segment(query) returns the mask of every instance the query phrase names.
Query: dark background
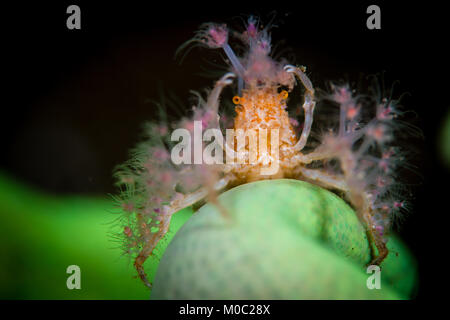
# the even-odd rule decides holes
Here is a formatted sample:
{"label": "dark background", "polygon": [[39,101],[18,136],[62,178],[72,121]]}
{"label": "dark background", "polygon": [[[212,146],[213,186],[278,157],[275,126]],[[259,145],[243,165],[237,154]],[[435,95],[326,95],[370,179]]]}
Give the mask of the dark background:
{"label": "dark background", "polygon": [[[444,8],[428,2],[424,4],[371,2],[337,4],[324,2],[273,2],[265,9],[261,3],[233,2],[119,2],[56,1],[51,3],[22,2],[2,6],[3,34],[2,102],[0,134],[1,148],[0,168],[27,183],[53,193],[104,194],[114,192],[112,174],[113,167],[127,159],[129,150],[139,139],[142,123],[156,117],[156,110],[152,102],[172,93],[181,101],[189,102],[189,90],[200,90],[213,84],[213,79],[198,74],[209,67],[208,62],[221,63],[221,54],[198,47],[187,55],[182,64],[174,59],[174,53],[181,44],[192,37],[200,23],[212,21],[240,25],[239,15],[254,14],[266,20],[274,10],[280,27],[272,30],[273,41],[285,39],[300,64],[306,65],[312,81],[317,87],[324,87],[326,80],[348,79],[356,82],[360,76],[386,71],[384,78],[388,84],[399,81],[397,92],[410,92],[403,103],[418,114],[416,125],[422,129],[426,139],[408,147],[421,150],[415,161],[421,176],[417,181],[412,212],[399,231],[418,259],[421,277],[419,297],[438,297],[434,286],[445,286],[445,278],[437,278],[445,272],[445,220],[448,213],[448,172],[438,160],[437,135],[441,121],[450,108],[447,96],[448,50],[443,48],[449,37]],[[366,7],[377,3],[381,8],[382,30],[367,30],[366,25]],[[81,30],[67,30],[66,25],[66,7],[75,3],[81,7]]]}

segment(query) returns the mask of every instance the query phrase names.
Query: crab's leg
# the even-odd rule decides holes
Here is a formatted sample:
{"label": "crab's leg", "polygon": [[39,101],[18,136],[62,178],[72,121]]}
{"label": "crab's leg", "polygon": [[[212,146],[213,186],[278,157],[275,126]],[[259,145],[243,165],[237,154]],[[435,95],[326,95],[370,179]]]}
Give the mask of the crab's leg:
{"label": "crab's leg", "polygon": [[[219,102],[220,95],[224,87],[231,84],[233,80],[236,76],[234,73],[229,72],[224,75],[216,84],[214,88],[211,92],[207,100],[206,106],[209,111],[214,113],[217,117],[216,116],[217,122],[217,128],[220,130],[219,120],[220,118],[218,114]],[[243,153],[237,153],[230,147],[226,141],[222,145],[228,157],[233,157],[243,158]]]}
{"label": "crab's leg", "polygon": [[[152,236],[146,243],[135,260],[134,264],[140,278],[147,286],[151,288],[151,284],[148,280],[143,265],[146,260],[151,254],[159,241],[168,231],[172,214],[182,209],[192,205],[204,199],[209,195],[214,200],[215,198],[214,193],[226,187],[229,181],[229,177],[225,177],[212,185],[209,185],[198,190],[193,193],[186,195],[183,199],[174,201],[166,208],[168,210],[160,218],[159,230],[155,233]],[[206,104],[206,111],[213,115],[212,120],[216,122],[211,125],[219,127],[219,118],[218,114],[219,104],[219,98],[224,87],[231,84],[236,75],[233,73],[226,73],[216,84],[208,97]],[[233,150],[227,150],[227,152],[231,152]]]}
{"label": "crab's leg", "polygon": [[349,189],[345,180],[343,177],[338,177],[334,175],[325,173],[316,169],[310,169],[303,167],[299,167],[299,173],[305,178],[309,181],[313,181],[313,182],[322,186],[328,189],[334,189],[347,193]]}
{"label": "crab's leg", "polygon": [[139,277],[144,283],[147,287],[151,288],[152,286],[146,275],[143,265],[154,249],[159,241],[166,233],[168,229],[170,222],[171,218],[171,214],[169,214],[162,218],[160,224],[160,228],[157,233],[154,233],[150,239],[146,243],[135,260],[134,265],[137,271]]}
{"label": "crab's leg", "polygon": [[219,102],[219,98],[222,91],[224,87],[231,84],[236,76],[234,73],[229,72],[222,76],[217,82],[215,86],[209,95],[206,103],[208,110],[208,111],[212,112],[211,111],[217,115],[218,114]]}
{"label": "crab's leg", "polygon": [[306,90],[304,97],[304,102],[303,107],[305,114],[304,124],[303,128],[302,133],[299,140],[295,146],[294,145],[294,150],[299,151],[303,149],[306,144],[308,138],[310,133],[313,120],[313,115],[315,106],[314,95],[314,89],[311,82],[304,72],[299,68],[291,65],[287,65],[283,68],[286,72],[293,73],[302,83]]}
{"label": "crab's leg", "polygon": [[377,231],[373,222],[372,223],[373,210],[370,204],[370,195],[362,189],[356,188],[349,186],[345,177],[340,177],[321,172],[316,169],[310,169],[303,167],[299,167],[297,172],[309,181],[311,181],[325,188],[337,190],[344,192],[346,197],[355,209],[361,222],[365,225],[368,239],[371,249],[375,246],[379,252],[377,257],[372,249],[372,261],[369,263],[378,265],[385,259],[389,252],[383,239],[378,230]]}
{"label": "crab's leg", "polygon": [[380,265],[387,256],[389,254],[389,250],[386,245],[385,241],[383,239],[379,234],[378,230],[372,225],[371,225],[367,231],[368,239],[369,237],[369,242],[375,244],[376,247],[378,251],[378,256],[375,256],[375,254],[372,254],[373,258],[369,264],[367,265]]}
{"label": "crab's leg", "polygon": [[307,154],[305,154],[299,153],[294,156],[293,156],[292,160],[294,163],[294,165],[303,164],[309,164],[313,162],[313,161],[329,159],[335,156],[336,155],[328,150],[324,150],[319,146],[316,150]]}
{"label": "crab's leg", "polygon": [[[347,197],[355,209],[360,219],[365,225],[369,243],[372,250],[372,260],[368,265],[379,265],[388,255],[389,251],[383,238],[379,231],[376,229],[376,225],[373,221],[373,217],[374,213],[372,208],[370,204],[370,196],[365,192],[361,189],[357,189],[351,188],[349,192],[347,193]],[[374,244],[378,251],[378,255],[376,256],[373,250],[373,246]]]}
{"label": "crab's leg", "polygon": [[[134,265],[140,278],[147,287],[151,288],[152,286],[146,275],[143,265],[144,263],[151,254],[159,241],[165,236],[169,228],[172,215],[182,209],[190,206],[204,199],[208,194],[208,188],[200,188],[199,190],[187,195],[182,199],[172,201],[167,208],[167,212],[160,216],[161,218],[158,231],[152,235],[152,236],[146,243],[135,260]],[[225,176],[214,185],[214,189],[216,192],[222,190],[228,185],[229,179]]]}

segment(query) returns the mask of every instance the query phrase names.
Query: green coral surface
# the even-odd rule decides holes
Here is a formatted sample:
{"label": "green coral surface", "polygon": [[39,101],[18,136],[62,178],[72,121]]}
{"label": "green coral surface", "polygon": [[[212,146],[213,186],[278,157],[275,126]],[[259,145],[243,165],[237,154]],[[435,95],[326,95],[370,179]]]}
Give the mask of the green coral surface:
{"label": "green coral surface", "polygon": [[207,204],[200,208],[178,231],[163,255],[157,270],[151,295],[152,299],[408,299],[413,295],[417,284],[417,271],[415,261],[405,246],[397,237],[393,236],[388,243],[390,254],[381,266],[381,289],[367,289],[367,279],[374,274],[366,272],[366,266],[370,261],[370,251],[365,231],[351,207],[335,194],[306,182],[283,179],[257,182],[239,186],[222,194],[218,199],[227,210],[231,218],[227,220],[214,205]]}

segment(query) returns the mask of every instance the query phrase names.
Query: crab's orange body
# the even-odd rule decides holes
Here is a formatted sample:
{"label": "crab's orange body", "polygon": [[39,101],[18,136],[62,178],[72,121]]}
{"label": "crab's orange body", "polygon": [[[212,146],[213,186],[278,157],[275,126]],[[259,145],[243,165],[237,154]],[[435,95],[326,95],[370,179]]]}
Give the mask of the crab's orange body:
{"label": "crab's orange body", "polygon": [[[245,169],[238,171],[238,178],[243,181],[251,181],[265,179],[283,178],[291,175],[287,167],[293,154],[293,147],[297,141],[296,133],[290,122],[286,104],[288,93],[284,90],[278,93],[278,87],[261,89],[255,88],[244,90],[241,97],[236,97],[232,100],[238,105],[235,107],[236,115],[234,122],[234,130],[242,130],[242,132],[254,132],[258,138],[264,129],[264,134],[267,134],[267,151],[262,153],[259,148],[256,150],[257,160],[252,166],[245,166]],[[260,173],[263,166],[269,164],[264,162],[264,158],[272,151],[272,148],[277,148],[279,152],[278,157],[280,168],[276,174],[268,175],[261,175]],[[275,130],[277,130],[278,137],[276,146],[271,144],[271,135]],[[245,149],[249,150],[249,139],[245,144]],[[244,150],[237,150],[237,146],[234,147],[237,152],[241,152]]]}
{"label": "crab's orange body", "polygon": [[258,89],[244,90],[238,104],[235,109],[237,115],[234,120],[234,129],[240,129],[244,130],[255,129],[280,129],[281,149],[286,150],[290,149],[296,143],[297,139],[294,129],[290,122],[287,110],[286,101],[288,93],[285,90],[278,93],[277,88],[266,88],[264,89]]}

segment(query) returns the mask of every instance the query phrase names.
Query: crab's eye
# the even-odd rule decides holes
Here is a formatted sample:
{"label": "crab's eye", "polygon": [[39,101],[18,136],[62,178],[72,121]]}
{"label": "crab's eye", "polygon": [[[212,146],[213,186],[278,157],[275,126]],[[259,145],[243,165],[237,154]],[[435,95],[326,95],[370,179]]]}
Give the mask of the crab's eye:
{"label": "crab's eye", "polygon": [[279,99],[283,100],[287,99],[288,96],[288,92],[286,90],[282,90],[279,94],[279,96],[278,94]]}
{"label": "crab's eye", "polygon": [[241,102],[241,98],[238,96],[234,96],[232,99],[233,103],[235,104],[239,104]]}

